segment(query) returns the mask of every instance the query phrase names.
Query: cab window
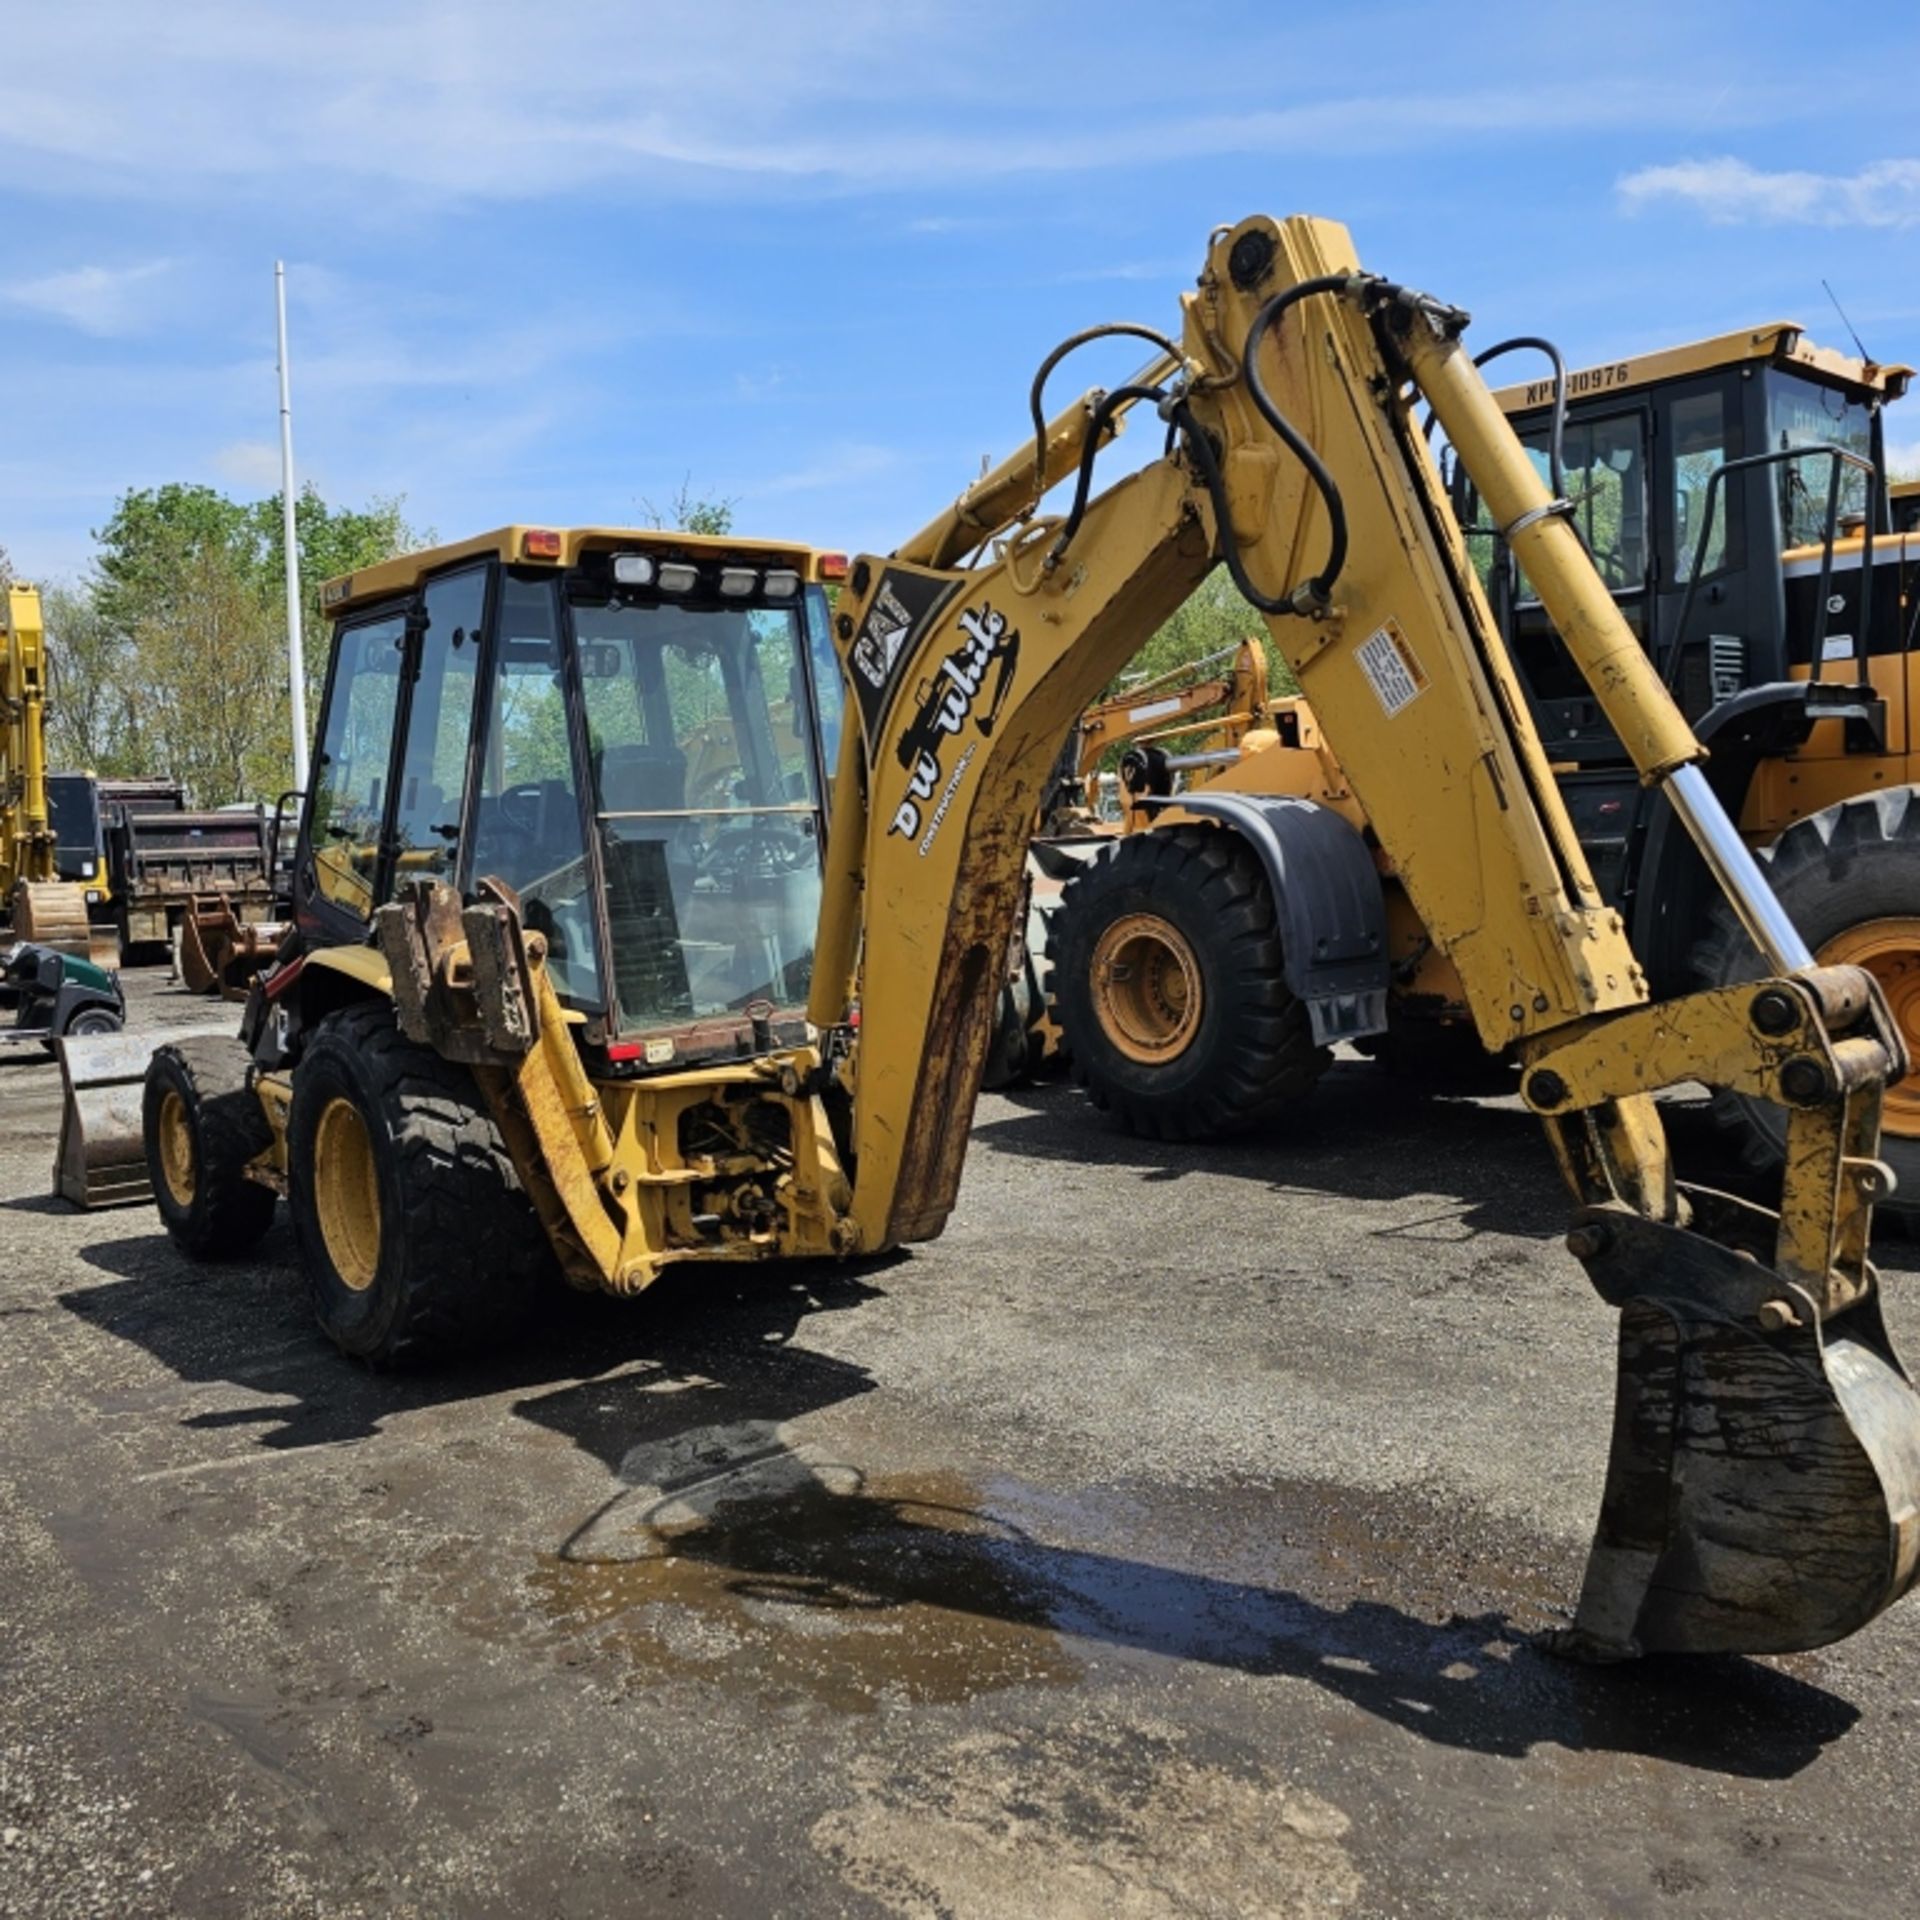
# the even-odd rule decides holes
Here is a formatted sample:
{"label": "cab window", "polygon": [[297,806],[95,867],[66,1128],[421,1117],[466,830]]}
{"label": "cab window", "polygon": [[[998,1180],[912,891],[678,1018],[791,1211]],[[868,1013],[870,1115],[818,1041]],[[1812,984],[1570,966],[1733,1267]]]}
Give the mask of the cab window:
{"label": "cab window", "polygon": [[556,583],[550,574],[517,575],[510,571],[502,577],[490,698],[485,720],[470,872],[475,880],[492,876],[512,887],[520,897],[525,923],[548,940],[548,967],[559,998],[569,1006],[596,1012],[605,1005],[595,939],[593,896],[579,781],[568,720],[565,659],[560,632]]}
{"label": "cab window", "polygon": [[[1777,368],[1768,372],[1768,425],[1770,446],[1775,449],[1837,445],[1864,458],[1872,453],[1872,421],[1867,407],[1842,392]],[[1825,539],[1832,462],[1811,456],[1780,463],[1777,469],[1783,543],[1788,547],[1821,543]],[[1838,515],[1862,514],[1866,506],[1866,475],[1859,467],[1840,467]]]}
{"label": "cab window", "polygon": [[401,766],[395,814],[396,884],[415,878],[450,876],[454,865],[469,748],[474,724],[474,696],[486,595],[487,567],[478,565],[431,581],[423,594],[424,625],[419,638],[419,668],[410,693],[406,749]]}
{"label": "cab window", "polygon": [[802,607],[794,601],[758,606],[616,602],[575,608],[622,1029],[658,1027],[742,1012],[758,1002],[792,1009],[806,999],[820,891],[819,799]]}
{"label": "cab window", "polygon": [[315,883],[323,899],[364,920],[372,913],[388,772],[398,705],[406,627],[404,612],[396,609],[375,619],[338,628],[319,753],[312,774],[308,832]]}
{"label": "cab window", "polygon": [[[1646,436],[1643,417],[1636,412],[1566,424],[1563,441],[1566,496],[1573,505],[1572,519],[1606,585],[1617,593],[1642,588],[1646,572],[1647,534]],[[1527,451],[1543,482],[1550,484],[1548,428],[1544,423],[1523,435]],[[1538,601],[1538,593],[1520,573],[1520,598],[1528,602]]]}
{"label": "cab window", "polygon": [[1672,581],[1681,585],[1693,577],[1700,540],[1708,524],[1709,491],[1713,492],[1711,529],[1706,550],[1698,561],[1701,578],[1718,572],[1727,564],[1731,518],[1739,504],[1725,485],[1713,489],[1712,476],[1730,458],[1726,402],[1722,390],[1717,389],[1673,400],[1668,411],[1671,441],[1674,530]]}

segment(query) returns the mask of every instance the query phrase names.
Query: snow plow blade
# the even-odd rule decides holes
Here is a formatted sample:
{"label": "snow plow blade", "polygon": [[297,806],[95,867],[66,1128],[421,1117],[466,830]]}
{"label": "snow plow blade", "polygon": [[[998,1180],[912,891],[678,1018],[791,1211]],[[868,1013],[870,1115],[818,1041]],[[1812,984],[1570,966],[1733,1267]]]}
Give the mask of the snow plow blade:
{"label": "snow plow blade", "polygon": [[139,1203],[153,1198],[145,1157],[142,1107],[146,1067],[158,1046],[192,1035],[233,1032],[231,1020],[142,1032],[59,1038],[54,1044],[63,1080],[62,1123],[53,1171],[53,1192],[83,1210]]}
{"label": "snow plow blade", "polygon": [[1833,1643],[1863,1626],[1912,1587],[1920,1560],[1920,1398],[1887,1339],[1875,1288],[1848,1310],[1822,1318],[1811,1296],[1766,1264],[1775,1216],[1726,1196],[1689,1189],[1695,1220],[1710,1238],[1606,1206],[1587,1211],[1569,1239],[1599,1292],[1621,1311],[1614,1433],[1602,1508],[1574,1627],[1558,1636],[1558,1651],[1601,1660],[1645,1652],[1788,1653]]}

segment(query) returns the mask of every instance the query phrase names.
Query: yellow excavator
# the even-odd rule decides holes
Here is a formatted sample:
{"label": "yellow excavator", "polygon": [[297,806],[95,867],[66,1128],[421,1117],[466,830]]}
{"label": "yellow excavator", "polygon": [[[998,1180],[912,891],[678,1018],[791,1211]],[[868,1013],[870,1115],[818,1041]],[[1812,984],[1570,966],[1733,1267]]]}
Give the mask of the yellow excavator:
{"label": "yellow excavator", "polygon": [[48,787],[46,740],[48,657],[40,596],[33,586],[13,580],[0,587],[4,602],[4,624],[0,624],[0,929],[8,924],[19,939],[85,957],[90,951],[87,888],[59,879],[59,846]]}
{"label": "yellow excavator", "polygon": [[[1073,719],[1218,563],[1266,618],[1426,927],[1456,968],[1484,1044],[1523,1053],[1523,1085],[1578,1208],[1568,1243],[1621,1321],[1617,1404],[1607,1488],[1567,1653],[1791,1651],[1843,1637],[1907,1591],[1920,1559],[1920,1403],[1886,1336],[1867,1234],[1890,1178],[1876,1151],[1881,1094],[1909,1065],[1884,997],[1864,969],[1815,965],[1706,780],[1700,746],[1472,362],[1464,312],[1362,269],[1340,225],[1254,217],[1215,232],[1174,334],[1124,325],[1154,349],[1140,375],[1037,422],[1036,437],[889,556],[856,559],[829,613],[829,558],[772,542],[517,527],[336,582],[333,660],[295,868],[295,934],[250,1001],[240,1038],[161,1048],[145,1085],[146,1149],[162,1220],[181,1247],[205,1257],[250,1246],[285,1192],[322,1325],[345,1350],[382,1364],[498,1330],[557,1268],[578,1286],[638,1294],[671,1264],[868,1254],[938,1236],[954,1204],[1037,803]],[[1767,961],[1758,979],[1655,1005],[1618,913],[1602,903],[1419,424],[1428,406],[1647,784],[1662,787]],[[1196,866],[1223,916],[1249,891],[1231,844],[1266,864],[1296,991],[1318,1038],[1367,1034],[1382,1019],[1388,960],[1379,873],[1366,839],[1329,807],[1271,798]],[[1792,1114],[1778,1213],[1678,1181],[1653,1095],[1691,1079],[1753,1089]],[[1111,486],[1094,485],[1095,456],[1130,409],[1157,415],[1165,453]],[[686,740],[726,714],[737,744],[735,777],[689,806]],[[812,717],[783,758],[769,714],[782,698]],[[1038,509],[1066,481],[1065,513]]]}

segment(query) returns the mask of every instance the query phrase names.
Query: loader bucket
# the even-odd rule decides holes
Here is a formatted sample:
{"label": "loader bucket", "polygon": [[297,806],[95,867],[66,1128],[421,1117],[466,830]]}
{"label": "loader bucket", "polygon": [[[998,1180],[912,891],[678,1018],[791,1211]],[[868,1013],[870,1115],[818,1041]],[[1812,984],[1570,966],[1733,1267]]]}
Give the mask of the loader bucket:
{"label": "loader bucket", "polygon": [[[1920,1399],[1888,1342],[1875,1296],[1822,1323],[1808,1295],[1771,1271],[1761,1255],[1607,1207],[1585,1214],[1573,1240],[1600,1294],[1621,1309],[1615,1421],[1605,1492],[1574,1629],[1560,1637],[1560,1650],[1603,1660],[1642,1652],[1783,1653],[1815,1648],[1849,1635],[1903,1595],[1920,1567]],[[1768,1222],[1771,1217],[1716,1195],[1694,1198]],[[1781,1304],[1792,1307],[1798,1324],[1779,1324]]]}
{"label": "loader bucket", "polygon": [[63,1037],[54,1043],[63,1081],[62,1124],[53,1172],[55,1194],[86,1210],[148,1201],[152,1198],[145,1157],[142,1106],[146,1069],[157,1045],[194,1035],[233,1032],[231,1020],[146,1032]]}

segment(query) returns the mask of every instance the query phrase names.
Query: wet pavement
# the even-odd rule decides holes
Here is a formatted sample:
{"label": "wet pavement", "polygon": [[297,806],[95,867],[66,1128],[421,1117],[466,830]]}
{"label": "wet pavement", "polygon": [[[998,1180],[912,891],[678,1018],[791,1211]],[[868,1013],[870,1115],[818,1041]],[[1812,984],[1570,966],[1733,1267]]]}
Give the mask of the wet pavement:
{"label": "wet pavement", "polygon": [[[1920,1612],[1899,1609],[1840,1647],[1807,1657],[1567,1668],[1533,1646],[1575,1591],[1607,1444],[1612,1325],[1558,1241],[1563,1207],[1534,1126],[1509,1104],[1419,1097],[1352,1062],[1284,1135],[1203,1152],[1116,1137],[1062,1085],[984,1100],[959,1212],[942,1242],[881,1264],[679,1274],[637,1304],[560,1297],[538,1338],[489,1366],[423,1378],[378,1378],[341,1361],[311,1328],[285,1222],[244,1266],[190,1267],[141,1208],[80,1217],[46,1197],[58,1098],[51,1067],[0,1066],[0,1914],[1122,1916],[1879,1914],[1912,1896],[1902,1813],[1920,1787]],[[1920,1352],[1920,1273],[1902,1245],[1887,1249],[1890,1318]],[[141,1021],[198,1017],[202,1006],[137,976]],[[1725,1173],[1701,1117],[1678,1112],[1688,1171]]]}

